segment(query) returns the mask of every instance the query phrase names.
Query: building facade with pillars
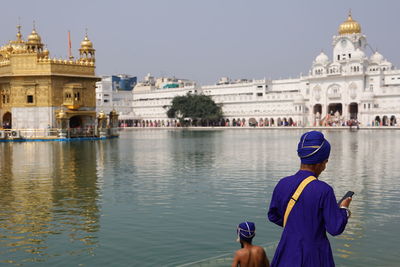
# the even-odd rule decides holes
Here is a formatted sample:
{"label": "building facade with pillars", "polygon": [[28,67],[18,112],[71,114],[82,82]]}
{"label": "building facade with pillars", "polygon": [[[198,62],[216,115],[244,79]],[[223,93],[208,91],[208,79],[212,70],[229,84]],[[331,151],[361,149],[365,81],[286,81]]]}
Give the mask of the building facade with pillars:
{"label": "building facade with pillars", "polygon": [[56,116],[61,109],[65,114],[69,128],[83,128],[94,125],[96,121],[96,109],[95,84],[99,79],[95,74],[95,50],[86,33],[79,49],[79,58],[59,59],[51,58],[48,50],[44,48],[41,37],[34,28],[26,40],[22,39],[21,26],[18,25],[16,39],[0,47],[0,120],[2,128],[23,129],[37,129],[58,128]]}
{"label": "building facade with pillars", "polygon": [[296,125],[309,126],[332,125],[343,125],[352,120],[356,120],[364,126],[381,125],[397,125],[397,120],[400,116],[400,70],[397,69],[377,51],[371,51],[369,57],[366,52],[369,47],[366,36],[361,32],[361,25],[353,19],[350,12],[346,21],[340,24],[338,30],[338,35],[333,36],[332,60],[322,51],[314,60],[308,75],[303,75],[294,79],[248,81],[240,83],[221,83],[214,86],[202,86],[203,93],[212,95],[217,103],[222,103],[225,116],[230,120],[234,119],[266,126]]}
{"label": "building facade with pillars", "polygon": [[[240,80],[232,81],[227,78],[222,78],[216,85],[197,86],[197,92],[212,96],[215,102],[221,104],[225,118],[223,124],[233,126],[247,126],[251,125],[266,126],[280,126],[284,125],[311,126],[345,125],[350,122],[359,121],[363,126],[384,125],[397,125],[397,121],[400,116],[400,70],[396,68],[377,51],[368,51],[369,46],[366,37],[361,31],[361,25],[353,19],[350,12],[348,18],[338,26],[338,34],[333,37],[333,47],[331,60],[323,51],[318,55],[312,63],[309,73],[295,78],[272,80]],[[133,112],[140,115],[141,120],[158,120],[166,119],[165,108],[169,105],[174,95],[183,93],[170,91],[168,97],[164,97],[164,91],[155,90],[144,96],[141,90],[134,88]]]}
{"label": "building facade with pillars", "polygon": [[133,90],[132,113],[132,117],[125,117],[121,116],[120,118],[123,122],[130,126],[134,125],[139,126],[144,126],[148,125],[157,126],[167,126],[175,125],[176,121],[167,117],[166,113],[171,104],[172,101],[175,96],[181,96],[190,93],[197,94],[199,89],[195,82],[185,79],[180,79],[173,77],[164,77],[156,78],[147,73],[143,81],[138,82]]}
{"label": "building facade with pillars", "polygon": [[368,45],[366,36],[362,33],[360,24],[352,19],[351,13],[346,20],[339,26],[338,35],[334,36],[332,44],[333,48],[331,61],[322,51],[315,59],[307,79],[307,87],[300,91],[305,100],[305,107],[307,111],[309,121],[315,124],[322,121],[322,123],[356,119],[366,126],[371,125],[396,125],[400,114],[400,70],[397,69],[377,51],[371,51],[370,56],[366,56]]}

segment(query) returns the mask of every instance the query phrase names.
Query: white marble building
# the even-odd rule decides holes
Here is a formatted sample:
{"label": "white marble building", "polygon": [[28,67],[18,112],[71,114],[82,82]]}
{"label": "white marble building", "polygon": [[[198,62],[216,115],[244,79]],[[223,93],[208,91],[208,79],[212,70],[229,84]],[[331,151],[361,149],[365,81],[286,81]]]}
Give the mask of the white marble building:
{"label": "white marble building", "polygon": [[133,95],[133,112],[137,120],[161,121],[167,120],[166,111],[174,96],[190,93],[203,93],[211,96],[218,103],[222,103],[225,125],[247,125],[270,126],[293,125],[303,126],[334,125],[342,125],[352,120],[358,120],[362,126],[383,125],[397,125],[397,120],[400,116],[400,72],[377,51],[368,52],[369,48],[366,37],[361,31],[361,27],[359,23],[353,20],[350,13],[348,19],[339,26],[338,35],[333,36],[333,51],[331,60],[325,53],[321,52],[314,60],[308,75],[304,75],[294,79],[270,80],[241,80],[232,82],[227,78],[222,78],[216,85],[200,86],[183,84],[180,88],[161,88],[155,84],[153,77],[147,77],[144,84],[135,87]]}
{"label": "white marble building", "polygon": [[159,126],[170,126],[175,125],[176,121],[167,117],[166,113],[171,103],[172,99],[176,96],[186,95],[187,93],[191,93],[195,94],[199,92],[196,83],[185,79],[169,78],[164,77],[156,79],[149,74],[148,74],[143,81],[138,83],[135,87],[133,92],[133,108],[134,116],[132,119],[141,126],[146,125],[154,125],[154,123]]}
{"label": "white marble building", "polygon": [[96,82],[96,112],[100,112],[102,111],[108,114],[114,109],[118,112],[120,119],[129,118],[134,116],[132,107],[133,95],[132,91],[133,87],[125,89],[119,88],[118,83],[114,81],[117,78],[129,79],[133,78],[135,79],[137,78],[128,75],[122,74],[117,76],[103,76],[101,81]]}

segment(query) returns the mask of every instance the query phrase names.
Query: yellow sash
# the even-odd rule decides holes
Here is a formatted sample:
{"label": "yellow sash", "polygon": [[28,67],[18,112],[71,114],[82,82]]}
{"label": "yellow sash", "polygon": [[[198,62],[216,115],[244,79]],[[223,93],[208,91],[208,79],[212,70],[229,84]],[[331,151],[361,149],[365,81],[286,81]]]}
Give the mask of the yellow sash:
{"label": "yellow sash", "polygon": [[288,217],[291,211],[301,194],[304,189],[311,181],[316,180],[316,177],[313,176],[309,176],[309,177],[303,180],[298,187],[295,192],[290,199],[285,212],[284,216],[284,220],[283,227],[285,227]]}

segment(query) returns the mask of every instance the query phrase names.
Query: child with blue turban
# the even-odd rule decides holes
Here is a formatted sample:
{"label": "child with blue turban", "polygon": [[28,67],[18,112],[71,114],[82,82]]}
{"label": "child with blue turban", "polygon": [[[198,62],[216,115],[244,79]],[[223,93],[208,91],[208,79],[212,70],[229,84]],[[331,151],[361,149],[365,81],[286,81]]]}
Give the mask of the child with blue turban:
{"label": "child with blue turban", "polygon": [[252,240],[255,235],[255,223],[246,221],[239,224],[237,228],[237,242],[240,242],[242,248],[236,251],[235,255],[233,260],[232,267],[238,267],[236,266],[244,267],[248,266],[257,267],[261,267],[269,266],[269,262],[267,258],[266,254],[263,248],[259,246],[252,245]]}
{"label": "child with blue turban", "polygon": [[338,205],[332,187],[325,182],[316,178],[325,170],[330,154],[331,146],[320,131],[311,131],[303,134],[298,144],[297,153],[301,162],[300,169],[296,174],[281,179],[274,189],[268,213],[269,220],[278,225],[284,227],[281,238],[271,263],[271,267],[294,267],[298,266],[317,267],[328,267],[335,266],[329,241],[326,232],[334,236],[341,234],[345,228],[350,215],[349,206],[352,198],[347,198]]}

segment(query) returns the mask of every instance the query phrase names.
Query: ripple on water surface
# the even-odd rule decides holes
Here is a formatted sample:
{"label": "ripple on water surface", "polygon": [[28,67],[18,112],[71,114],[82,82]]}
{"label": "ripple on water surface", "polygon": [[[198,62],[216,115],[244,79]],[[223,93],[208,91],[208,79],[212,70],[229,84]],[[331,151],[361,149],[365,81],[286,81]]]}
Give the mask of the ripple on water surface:
{"label": "ripple on water surface", "polygon": [[[282,229],[266,221],[266,214],[272,190],[279,179],[296,171],[299,165],[295,150],[302,131],[254,131],[250,130],[198,131],[164,131],[144,130],[122,132],[119,139],[96,142],[46,143],[1,143],[0,148],[3,156],[0,163],[0,263],[8,263],[12,266],[95,266],[172,266],[201,261],[202,266],[228,266],[234,250],[238,248],[235,238],[236,225],[243,220],[253,220],[257,226],[256,244],[264,244],[271,259]],[[333,186],[339,199],[348,189],[356,192],[351,208],[353,213],[346,230],[340,237],[331,238],[336,264],[340,266],[396,266],[399,248],[398,239],[400,168],[396,161],[400,139],[397,131],[325,131],[332,145],[331,157],[326,171],[321,178]]]}

